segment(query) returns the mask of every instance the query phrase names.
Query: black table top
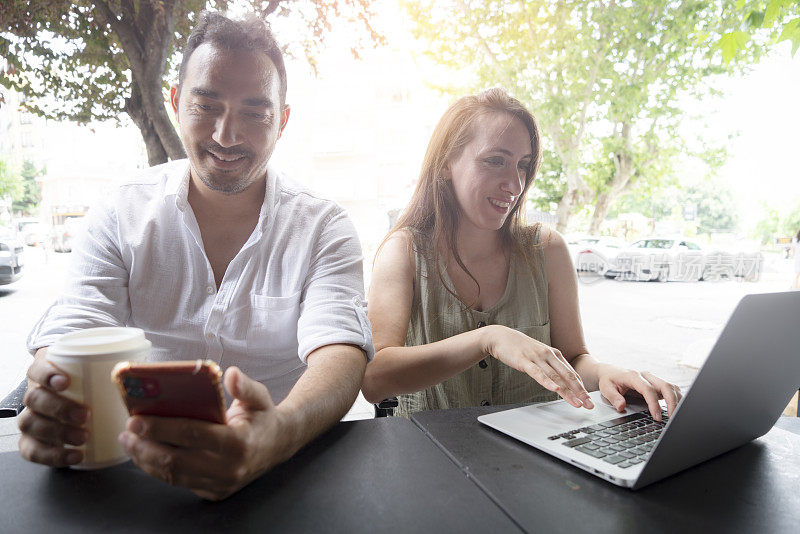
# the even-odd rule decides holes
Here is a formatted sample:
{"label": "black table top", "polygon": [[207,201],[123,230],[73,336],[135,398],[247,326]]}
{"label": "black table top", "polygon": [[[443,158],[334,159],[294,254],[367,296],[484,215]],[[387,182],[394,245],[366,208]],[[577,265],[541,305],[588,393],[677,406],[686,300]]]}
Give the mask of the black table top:
{"label": "black table top", "polygon": [[424,431],[503,509],[525,530],[547,532],[717,532],[796,532],[800,521],[800,437],[776,427],[763,437],[725,454],[637,491],[618,487],[481,424],[475,419],[481,414],[495,412],[509,407],[485,407],[422,412],[413,415],[412,420]]}
{"label": "black table top", "polygon": [[227,500],[217,503],[204,501],[182,488],[172,487],[143,473],[131,463],[93,472],[46,468],[23,461],[17,453],[0,453],[0,532],[108,532],[220,531],[341,532],[519,532],[518,528],[412,423],[399,417],[341,423],[286,463],[279,466]]}

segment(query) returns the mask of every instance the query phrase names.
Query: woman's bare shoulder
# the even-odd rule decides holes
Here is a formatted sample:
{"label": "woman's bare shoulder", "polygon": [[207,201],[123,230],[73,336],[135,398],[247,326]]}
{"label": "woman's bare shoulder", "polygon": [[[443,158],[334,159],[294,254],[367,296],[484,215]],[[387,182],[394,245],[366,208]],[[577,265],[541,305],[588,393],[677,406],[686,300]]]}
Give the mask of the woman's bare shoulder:
{"label": "woman's bare shoulder", "polygon": [[413,272],[415,266],[414,255],[414,239],[411,231],[407,229],[398,229],[389,234],[385,239],[376,255],[375,262],[375,267],[381,267],[392,272],[411,270]]}
{"label": "woman's bare shoulder", "polygon": [[541,247],[545,253],[551,251],[566,247],[566,243],[561,234],[557,231],[540,223],[539,223],[522,228],[522,233],[524,246],[527,248]]}
{"label": "woman's bare shoulder", "polygon": [[566,242],[561,234],[556,230],[546,226],[542,225],[540,231],[540,242],[546,252],[558,249],[562,249],[566,248]]}

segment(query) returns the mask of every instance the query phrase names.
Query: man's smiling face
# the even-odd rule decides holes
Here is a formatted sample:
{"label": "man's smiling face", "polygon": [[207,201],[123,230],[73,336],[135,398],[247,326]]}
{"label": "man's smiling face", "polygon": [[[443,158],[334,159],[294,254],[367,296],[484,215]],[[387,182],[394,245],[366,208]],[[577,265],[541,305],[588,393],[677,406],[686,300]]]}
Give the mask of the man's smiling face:
{"label": "man's smiling face", "polygon": [[212,190],[230,194],[241,192],[265,176],[267,164],[288,117],[288,108],[284,108],[279,95],[280,78],[277,69],[266,53],[255,51],[227,50],[210,43],[202,43],[192,54],[187,64],[178,99],[173,99],[182,140],[190,161],[192,173]]}

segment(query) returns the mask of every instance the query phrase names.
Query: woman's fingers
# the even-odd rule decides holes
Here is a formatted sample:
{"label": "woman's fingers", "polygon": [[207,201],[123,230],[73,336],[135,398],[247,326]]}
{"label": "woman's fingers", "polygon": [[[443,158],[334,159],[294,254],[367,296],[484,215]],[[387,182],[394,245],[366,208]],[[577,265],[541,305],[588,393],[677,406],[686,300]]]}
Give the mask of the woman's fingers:
{"label": "woman's fingers", "polygon": [[550,391],[556,392],[560,389],[559,385],[544,372],[542,368],[526,358],[520,358],[520,364],[518,370],[526,373],[544,387]]}
{"label": "woman's fingers", "polygon": [[518,331],[505,327],[495,326],[486,347],[488,352],[511,367],[527,374],[548,390],[556,392],[572,405],[578,407],[594,408],[581,379],[559,350],[533,339]]}
{"label": "woman's fingers", "polygon": [[661,421],[661,407],[659,403],[660,394],[656,389],[649,381],[645,379],[641,373],[634,371],[628,371],[611,379],[613,386],[622,391],[633,390],[643,397],[654,420]]}
{"label": "woman's fingers", "polygon": [[592,409],[593,405],[590,399],[589,394],[584,385],[582,380],[575,370],[563,356],[559,350],[546,346],[550,353],[550,357],[547,361],[551,368],[556,372],[563,382],[565,386],[580,404],[588,409]]}
{"label": "woman's fingers", "polygon": [[665,381],[666,380],[661,379],[649,372],[646,371],[641,373],[641,374],[656,390],[665,401],[667,405],[667,410],[670,417],[677,407],[678,403],[682,397],[679,387]]}
{"label": "woman's fingers", "polygon": [[568,379],[546,362],[537,363],[524,356],[520,356],[521,364],[518,369],[526,373],[548,390],[558,393],[562,398],[575,407],[585,407],[589,409],[593,407],[585,390],[579,382],[580,388],[583,389],[583,395],[578,391],[573,390]]}

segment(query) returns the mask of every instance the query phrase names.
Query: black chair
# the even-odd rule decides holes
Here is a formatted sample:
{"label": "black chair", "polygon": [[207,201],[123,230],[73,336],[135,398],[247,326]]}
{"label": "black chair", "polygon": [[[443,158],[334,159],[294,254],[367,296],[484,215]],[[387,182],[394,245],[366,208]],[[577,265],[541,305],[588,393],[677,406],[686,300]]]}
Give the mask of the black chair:
{"label": "black chair", "polygon": [[23,399],[27,389],[27,379],[24,379],[19,385],[0,402],[0,418],[16,417],[24,408]]}
{"label": "black chair", "polygon": [[394,410],[398,405],[398,399],[394,397],[382,400],[378,403],[374,404],[375,410],[375,418],[393,416]]}

